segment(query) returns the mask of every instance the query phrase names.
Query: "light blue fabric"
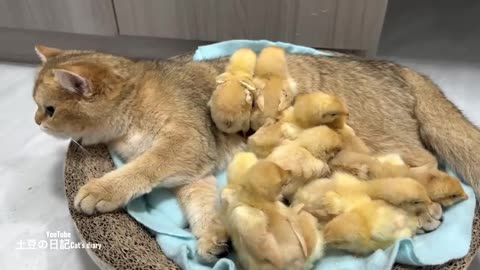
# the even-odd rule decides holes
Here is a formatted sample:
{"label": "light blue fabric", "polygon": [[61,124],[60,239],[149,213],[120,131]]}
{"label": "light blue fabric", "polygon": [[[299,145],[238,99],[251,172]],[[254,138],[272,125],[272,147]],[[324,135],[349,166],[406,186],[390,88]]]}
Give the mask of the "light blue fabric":
{"label": "light blue fabric", "polygon": [[313,55],[334,56],[330,53],[325,51],[318,50],[311,48],[292,44],[283,42],[274,42],[266,40],[230,40],[209,45],[199,46],[194,55],[193,56],[193,61],[203,61],[215,59],[229,56],[239,49],[244,48],[249,48],[253,50],[258,53],[264,48],[270,46],[275,46],[283,48],[290,54],[308,54]]}
{"label": "light blue fabric", "polygon": [[[400,241],[386,250],[379,250],[365,258],[356,257],[340,252],[330,252],[316,264],[314,270],[355,270],[390,269],[395,262],[413,265],[429,265],[442,264],[450,260],[465,256],[468,252],[470,246],[475,205],[475,199],[473,191],[470,187],[463,185],[470,199],[451,207],[445,211],[443,224],[433,232]],[[192,270],[234,270],[235,266],[231,258],[223,258],[213,265],[207,265],[199,262],[196,252],[196,242],[195,238],[188,229],[188,225],[180,207],[172,193],[163,189],[156,189],[150,193],[134,200],[126,206],[126,210],[131,216],[151,230],[156,235],[156,239],[163,252],[183,269]],[[192,59],[197,61],[208,60],[228,56],[240,48],[248,47],[258,52],[264,47],[274,45],[285,48],[289,53],[309,54],[330,56],[331,54],[300,46],[280,42],[239,40],[233,40],[199,47]],[[224,187],[227,181],[224,172],[216,176],[219,190]],[[119,167],[123,165],[122,161],[113,155],[115,166]]]}

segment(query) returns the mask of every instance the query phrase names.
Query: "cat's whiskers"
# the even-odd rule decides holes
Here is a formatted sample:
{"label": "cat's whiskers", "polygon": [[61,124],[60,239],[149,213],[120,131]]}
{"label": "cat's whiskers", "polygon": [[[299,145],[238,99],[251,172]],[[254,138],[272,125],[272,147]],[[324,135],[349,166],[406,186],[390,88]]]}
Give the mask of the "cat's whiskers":
{"label": "cat's whiskers", "polygon": [[91,154],[80,144],[80,143],[73,139],[71,139],[72,141],[73,142],[81,149],[86,153],[89,155]]}

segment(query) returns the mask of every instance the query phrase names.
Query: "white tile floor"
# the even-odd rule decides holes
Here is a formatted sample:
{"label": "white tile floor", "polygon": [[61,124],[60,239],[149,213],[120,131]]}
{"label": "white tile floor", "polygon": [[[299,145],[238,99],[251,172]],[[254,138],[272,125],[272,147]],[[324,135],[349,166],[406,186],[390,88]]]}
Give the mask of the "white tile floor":
{"label": "white tile floor", "polygon": [[[70,221],[63,190],[63,162],[66,150],[67,142],[59,141],[41,133],[33,121],[33,115],[36,107],[31,97],[35,68],[30,66],[0,63],[0,177],[1,181],[0,196],[0,269],[58,269],[79,270],[96,269],[84,250],[16,250],[17,244],[20,240],[46,240],[46,232],[64,231],[72,233],[71,241],[77,241]],[[412,1],[391,0],[379,52],[380,56],[392,59],[430,75],[445,91],[448,97],[463,110],[474,123],[480,126],[480,93],[479,89],[480,81],[480,36],[476,14],[480,14],[480,3],[472,1],[434,1],[440,9],[432,10],[433,0],[423,1],[421,5],[411,9]],[[471,269],[480,269],[480,264],[475,262]]]}

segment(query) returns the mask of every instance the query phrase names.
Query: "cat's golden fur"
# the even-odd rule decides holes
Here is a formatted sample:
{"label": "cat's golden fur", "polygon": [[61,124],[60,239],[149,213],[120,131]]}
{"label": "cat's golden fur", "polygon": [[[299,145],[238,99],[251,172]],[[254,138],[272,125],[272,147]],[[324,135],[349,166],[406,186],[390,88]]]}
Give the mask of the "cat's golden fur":
{"label": "cat's golden fur", "polygon": [[[43,129],[52,134],[82,140],[83,144],[105,143],[126,160],[128,164],[97,179],[92,179],[79,190],[75,202],[77,209],[86,213],[114,211],[133,198],[148,192],[155,187],[176,187],[177,197],[186,210],[193,231],[200,238],[199,255],[211,261],[222,249],[227,238],[216,216],[214,186],[206,179],[218,170],[223,169],[233,153],[244,147],[244,140],[236,135],[225,135],[217,130],[210,119],[207,103],[215,86],[215,78],[225,69],[226,59],[204,62],[191,62],[191,54],[164,61],[134,61],[124,58],[91,51],[60,50],[37,45],[37,52],[44,61],[35,84],[33,96],[39,108],[34,119]],[[480,157],[480,133],[442,93],[436,85],[426,77],[395,63],[351,57],[323,57],[304,55],[287,55],[289,73],[297,83],[298,92],[307,92],[328,89],[328,93],[340,96],[347,104],[351,113],[348,123],[376,154],[398,152],[409,166],[436,165],[436,158],[424,147],[426,146],[452,165],[466,179],[470,180],[477,192],[480,169],[476,164]],[[194,192],[201,179],[201,197]]]}

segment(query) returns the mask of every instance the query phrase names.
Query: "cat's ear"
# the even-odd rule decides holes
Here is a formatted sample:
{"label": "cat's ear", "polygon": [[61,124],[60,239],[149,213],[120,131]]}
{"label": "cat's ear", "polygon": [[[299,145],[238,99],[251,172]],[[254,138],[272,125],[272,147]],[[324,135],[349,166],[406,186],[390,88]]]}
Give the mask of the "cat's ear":
{"label": "cat's ear", "polygon": [[61,49],[60,49],[49,47],[41,45],[36,45],[35,47],[35,51],[39,57],[43,64],[44,63],[48,60],[48,59],[56,56],[63,52],[62,51]]}
{"label": "cat's ear", "polygon": [[92,90],[90,81],[83,77],[73,72],[67,70],[61,69],[54,69],[53,72],[55,78],[60,85],[67,90],[74,93],[80,94],[84,96],[89,96],[92,94]]}

